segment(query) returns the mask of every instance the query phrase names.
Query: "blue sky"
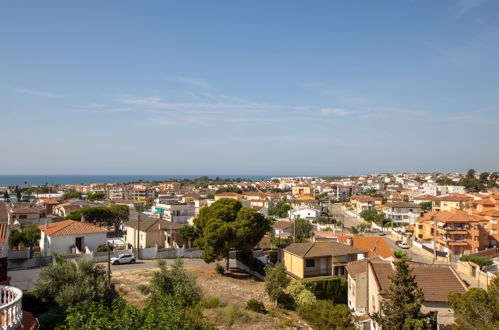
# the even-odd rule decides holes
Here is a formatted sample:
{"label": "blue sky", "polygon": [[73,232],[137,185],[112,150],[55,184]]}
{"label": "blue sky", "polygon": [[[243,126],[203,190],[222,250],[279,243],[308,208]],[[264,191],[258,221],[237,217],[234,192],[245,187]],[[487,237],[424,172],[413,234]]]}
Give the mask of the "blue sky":
{"label": "blue sky", "polygon": [[0,161],[0,174],[34,173],[89,174],[103,173],[126,174],[355,174],[368,172],[498,170],[499,152],[497,136],[499,122],[499,1],[472,0],[412,1],[286,1],[0,1],[0,130],[4,139]]}

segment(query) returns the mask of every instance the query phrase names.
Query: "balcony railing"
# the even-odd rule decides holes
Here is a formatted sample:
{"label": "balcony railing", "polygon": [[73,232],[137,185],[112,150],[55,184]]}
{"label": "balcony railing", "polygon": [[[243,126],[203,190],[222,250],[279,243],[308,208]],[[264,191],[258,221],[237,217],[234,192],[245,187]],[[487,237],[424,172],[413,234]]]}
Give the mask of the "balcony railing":
{"label": "balcony railing", "polygon": [[15,329],[21,326],[23,312],[22,311],[21,301],[22,299],[22,292],[20,289],[10,286],[0,285],[0,313],[1,329]]}

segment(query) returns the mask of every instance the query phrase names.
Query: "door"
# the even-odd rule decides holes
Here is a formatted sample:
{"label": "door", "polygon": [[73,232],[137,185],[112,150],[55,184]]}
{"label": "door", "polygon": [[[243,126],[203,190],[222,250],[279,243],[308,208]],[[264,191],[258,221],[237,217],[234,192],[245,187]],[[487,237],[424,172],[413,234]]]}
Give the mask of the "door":
{"label": "door", "polygon": [[75,242],[75,244],[78,249],[78,250],[83,251],[84,247],[84,237],[76,237]]}
{"label": "door", "polygon": [[327,258],[323,258],[319,259],[322,261],[320,261],[321,267],[321,274],[326,274],[327,270]]}

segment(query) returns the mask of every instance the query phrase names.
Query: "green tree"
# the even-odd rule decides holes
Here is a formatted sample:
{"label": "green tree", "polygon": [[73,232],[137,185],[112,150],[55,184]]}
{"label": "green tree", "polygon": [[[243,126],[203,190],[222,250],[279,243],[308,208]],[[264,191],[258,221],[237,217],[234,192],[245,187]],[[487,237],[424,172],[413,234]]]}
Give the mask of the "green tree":
{"label": "green tree", "polygon": [[279,202],[276,206],[275,208],[271,208],[269,211],[269,215],[271,216],[275,216],[280,218],[284,218],[288,217],[288,212],[291,208],[292,207],[288,204],[284,202]]}
{"label": "green tree", "polygon": [[3,198],[8,200],[9,198],[10,200],[10,197],[8,193],[8,191],[5,191],[3,195]]}
{"label": "green tree", "polygon": [[265,291],[273,301],[275,301],[276,307],[280,299],[285,296],[285,291],[284,291],[290,282],[290,280],[285,271],[283,264],[279,262],[277,262],[274,268],[268,264],[265,268]]}
{"label": "green tree", "polygon": [[297,306],[308,304],[314,304],[317,300],[316,296],[309,290],[304,285],[303,281],[292,280],[285,289],[284,292],[288,294],[293,298],[294,302]]}
{"label": "green tree", "polygon": [[63,194],[61,198],[62,200],[66,200],[75,198],[76,199],[80,199],[82,195],[82,193],[77,191],[72,190],[72,191],[67,192]]}
{"label": "green tree", "polygon": [[313,228],[313,225],[307,220],[299,218],[298,218],[294,220],[294,228],[295,240],[297,243],[304,242],[310,238],[311,238],[311,232]]}
{"label": "green tree", "polygon": [[436,315],[432,313],[422,313],[421,308],[424,298],[424,294],[415,281],[415,276],[413,275],[408,262],[405,258],[394,260],[395,273],[389,277],[392,283],[387,291],[388,299],[381,302],[381,307],[379,311],[370,315],[373,320],[383,329],[432,329],[436,328]]}
{"label": "green tree", "polygon": [[455,324],[455,328],[459,330],[473,329],[490,330],[499,328],[499,277],[495,277],[491,282],[487,291],[480,288],[475,288],[463,293],[454,292],[449,295],[449,303],[454,311]]}
{"label": "green tree", "polygon": [[67,311],[65,322],[57,329],[79,329],[83,330],[106,329],[110,329],[133,330],[142,328],[144,316],[141,310],[126,303],[124,299],[119,296],[115,298],[110,306],[101,301],[97,302],[81,303],[74,306],[70,306]]}
{"label": "green tree", "polygon": [[471,179],[475,179],[475,177],[476,173],[474,169],[470,169],[467,171],[466,178]]}
{"label": "green tree", "polygon": [[194,226],[183,226],[182,228],[181,226],[180,233],[181,237],[188,242],[188,245],[189,249],[192,245],[192,241],[193,243],[199,236]]}
{"label": "green tree", "polygon": [[334,305],[332,302],[325,300],[319,300],[310,304],[299,305],[297,310],[300,316],[314,329],[319,329],[323,330],[332,329],[355,329],[353,321],[353,317],[347,305],[341,304]]}
{"label": "green tree", "polygon": [[420,203],[420,204],[422,211],[426,213],[431,211],[432,209],[432,202],[430,201],[426,202],[424,202]]}
{"label": "green tree", "polygon": [[263,215],[250,208],[243,208],[240,201],[233,199],[221,199],[207,207],[202,208],[198,217],[194,221],[199,237],[194,243],[203,250],[202,255],[203,260],[208,263],[226,258],[226,269],[229,269],[229,253],[231,249],[250,250],[261,240],[264,235],[270,228],[270,220],[266,219]]}
{"label": "green tree", "polygon": [[235,186],[228,186],[230,187],[225,187],[219,188],[216,192],[216,194],[228,192],[231,192],[241,194],[243,193],[242,189],[239,188]]}
{"label": "green tree", "polygon": [[128,206],[124,205],[114,204],[109,205],[109,209],[113,216],[112,221],[113,225],[114,224],[116,236],[117,235],[119,234],[119,229],[122,223],[127,220],[129,219],[129,210]]}
{"label": "green tree", "polygon": [[37,225],[29,224],[30,225],[23,226],[20,231],[14,229],[9,236],[9,248],[11,249],[16,246],[22,243],[26,247],[30,246],[32,247],[36,245],[41,236],[41,232]]}
{"label": "green tree", "polygon": [[106,197],[106,193],[100,192],[94,192],[96,193],[92,193],[88,194],[87,198],[91,201],[100,200],[104,200]]}
{"label": "green tree", "polygon": [[93,301],[108,300],[108,301],[114,297],[114,292],[107,282],[104,266],[95,264],[94,260],[81,258],[76,262],[62,260],[57,264],[48,266],[42,269],[39,275],[39,279],[35,286],[34,294],[46,304],[54,304],[65,309],[80,303],[89,303]]}

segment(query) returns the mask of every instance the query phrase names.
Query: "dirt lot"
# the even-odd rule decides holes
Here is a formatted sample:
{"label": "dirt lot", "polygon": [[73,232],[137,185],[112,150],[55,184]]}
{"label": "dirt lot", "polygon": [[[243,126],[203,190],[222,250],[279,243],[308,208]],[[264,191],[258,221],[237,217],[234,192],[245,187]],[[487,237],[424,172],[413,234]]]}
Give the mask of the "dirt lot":
{"label": "dirt lot", "polygon": [[[274,310],[273,304],[268,298],[264,291],[264,283],[244,272],[234,269],[223,276],[215,272],[214,266],[196,266],[194,267],[185,267],[188,272],[194,274],[197,278],[197,282],[203,293],[204,298],[208,299],[212,298],[216,298],[220,299],[220,307],[212,309],[205,309],[205,315],[213,321],[217,328],[222,329],[263,329],[286,328],[300,328],[299,323],[296,319],[296,315],[285,315],[281,312]],[[151,278],[153,272],[158,269],[138,269],[113,273],[113,281],[116,285],[117,290],[132,304],[140,307],[145,297],[138,289],[139,284],[147,284]],[[226,306],[233,304],[244,310],[246,303],[250,299],[257,299],[262,301],[268,310],[273,310],[271,313],[274,317],[266,315],[249,312],[247,321],[243,323],[236,323],[230,327],[224,322],[223,313]]]}

